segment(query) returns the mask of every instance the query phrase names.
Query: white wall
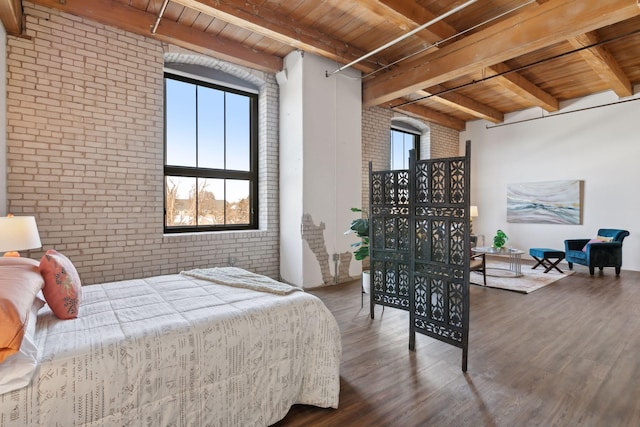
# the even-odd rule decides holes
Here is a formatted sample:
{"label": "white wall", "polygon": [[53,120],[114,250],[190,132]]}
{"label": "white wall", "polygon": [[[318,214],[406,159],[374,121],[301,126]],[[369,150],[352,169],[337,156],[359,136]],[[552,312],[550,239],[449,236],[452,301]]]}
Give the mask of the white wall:
{"label": "white wall", "polygon": [[[479,216],[474,219],[473,227],[476,234],[484,234],[486,244],[490,244],[496,229],[503,229],[509,237],[508,245],[528,251],[529,247],[546,247],[564,249],[564,240],[572,238],[595,238],[598,228],[616,228],[629,230],[631,235],[624,240],[622,269],[640,271],[640,230],[638,218],[640,207],[637,186],[640,181],[640,137],[638,133],[638,121],[640,117],[640,100],[581,111],[574,110],[620,101],[611,91],[561,104],[560,113],[575,111],[571,113],[492,128],[490,123],[483,121],[468,122],[466,131],[460,133],[461,153],[466,140],[472,141],[472,185],[471,204],[478,206]],[[508,183],[568,180],[584,180],[583,221],[582,225],[527,224],[506,222],[506,188]],[[506,123],[542,116],[541,110],[533,109],[508,115]],[[639,99],[640,95],[636,95],[628,99]]]}
{"label": "white wall", "polygon": [[[304,211],[312,216],[316,225],[320,222],[325,223],[324,237],[327,250],[330,255],[352,250],[349,243],[353,240],[343,234],[356,215],[350,212],[350,207],[359,207],[361,192],[360,172],[358,167],[361,163],[361,83],[359,73],[349,70],[327,77],[326,73],[336,69],[341,65],[314,55],[304,54],[305,75],[304,88],[305,105],[304,126],[305,167],[304,172]],[[322,285],[320,267],[307,244],[302,246],[305,253],[305,265],[304,284]],[[361,274],[361,264],[351,260],[350,271],[351,275]],[[330,261],[330,266],[334,275],[334,262]]]}
{"label": "white wall", "polygon": [[[361,85],[359,72],[351,70],[327,77],[327,73],[339,68],[339,64],[307,53],[293,52],[285,58],[286,79],[280,74],[280,97],[281,113],[280,117],[281,213],[281,276],[285,281],[305,287],[315,287],[324,283],[321,267],[317,256],[301,237],[301,220],[303,214],[310,215],[315,226],[324,225],[322,240],[329,255],[331,275],[337,276],[332,255],[351,251],[350,244],[354,239],[344,235],[354,215],[349,208],[359,206],[362,191],[359,166],[361,162]],[[362,264],[352,261],[349,270],[350,275],[360,274]]]}
{"label": "white wall", "polygon": [[[279,156],[280,172],[279,176],[280,202],[280,277],[290,283],[302,284],[303,274],[302,242],[300,238],[300,222],[303,212],[303,200],[301,196],[303,189],[302,173],[303,145],[303,117],[302,62],[297,52],[286,57],[284,63],[285,71],[280,72],[277,78],[280,89],[280,112],[279,119],[280,141]],[[296,238],[286,238],[291,236],[296,236]]]}

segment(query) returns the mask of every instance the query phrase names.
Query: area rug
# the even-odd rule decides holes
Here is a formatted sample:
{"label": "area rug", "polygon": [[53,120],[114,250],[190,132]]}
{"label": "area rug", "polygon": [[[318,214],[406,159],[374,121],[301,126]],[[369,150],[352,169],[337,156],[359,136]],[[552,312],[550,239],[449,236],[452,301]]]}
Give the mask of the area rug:
{"label": "area rug", "polygon": [[[539,265],[535,270],[531,269],[532,265],[522,264],[522,270],[523,276],[519,277],[496,277],[490,275],[499,271],[506,273],[504,270],[508,270],[509,266],[508,262],[503,262],[491,259],[487,259],[488,276],[486,277],[487,287],[503,289],[523,293],[529,293],[555,282],[576,272],[559,267],[565,272],[561,274],[555,270],[543,273],[544,270]],[[482,284],[482,273],[471,272],[470,281],[474,284]],[[501,270],[491,270],[495,268]]]}

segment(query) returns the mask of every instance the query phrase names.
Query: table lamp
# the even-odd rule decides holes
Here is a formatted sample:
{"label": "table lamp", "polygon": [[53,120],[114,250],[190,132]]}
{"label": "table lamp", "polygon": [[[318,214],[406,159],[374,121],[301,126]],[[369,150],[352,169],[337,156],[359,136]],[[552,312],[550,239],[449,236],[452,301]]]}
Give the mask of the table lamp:
{"label": "table lamp", "polygon": [[478,216],[478,207],[476,206],[470,206],[470,212],[469,210],[470,218],[470,234],[473,234],[472,228],[472,224],[473,218]]}
{"label": "table lamp", "polygon": [[10,214],[6,217],[0,217],[0,252],[6,252],[4,256],[20,257],[18,251],[36,249],[42,246],[34,216],[14,216]]}

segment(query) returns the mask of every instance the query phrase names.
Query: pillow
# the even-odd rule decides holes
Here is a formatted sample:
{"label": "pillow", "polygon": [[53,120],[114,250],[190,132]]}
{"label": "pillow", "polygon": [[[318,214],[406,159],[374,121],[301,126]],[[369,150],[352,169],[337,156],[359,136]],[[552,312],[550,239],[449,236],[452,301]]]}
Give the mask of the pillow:
{"label": "pillow", "polygon": [[37,294],[43,286],[43,280],[38,271],[38,262],[27,258],[2,258],[0,260],[0,326],[0,364],[4,362],[8,357],[18,352],[22,344],[31,308]]}
{"label": "pillow", "polygon": [[582,251],[585,252],[587,251],[587,246],[592,243],[601,243],[610,242],[614,239],[611,237],[609,237],[597,236],[597,238],[589,240],[586,245],[582,248]]}
{"label": "pillow", "polygon": [[19,389],[29,384],[37,366],[37,348],[35,344],[35,330],[37,319],[37,312],[44,305],[44,301],[36,297],[29,311],[26,329],[19,352],[8,357],[4,362],[0,364],[0,395],[4,393]]}
{"label": "pillow", "polygon": [[81,282],[76,269],[68,258],[62,254],[50,248],[41,259],[40,262],[39,270],[44,280],[43,294],[47,303],[55,315],[60,319],[71,319],[77,317],[81,296]]}

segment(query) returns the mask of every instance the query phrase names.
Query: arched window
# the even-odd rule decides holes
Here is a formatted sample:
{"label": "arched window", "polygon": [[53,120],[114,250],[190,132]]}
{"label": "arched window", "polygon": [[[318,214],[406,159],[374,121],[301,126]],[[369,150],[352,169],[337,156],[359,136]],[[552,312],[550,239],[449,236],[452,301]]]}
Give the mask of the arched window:
{"label": "arched window", "polygon": [[409,150],[416,149],[416,159],[421,159],[420,151],[421,145],[421,141],[424,131],[414,126],[414,119],[404,118],[395,118],[391,120],[390,139],[390,169],[408,169],[409,165]]}
{"label": "arched window", "polygon": [[203,67],[191,66],[187,72],[175,66],[164,74],[165,96],[165,160],[164,164],[165,188],[165,232],[185,232],[248,229],[256,229],[258,225],[258,141],[258,90],[235,77]]}
{"label": "arched window", "polygon": [[392,128],[390,134],[391,147],[390,158],[390,166],[392,170],[403,169],[409,169],[409,151],[415,148],[419,148],[419,135]]}

